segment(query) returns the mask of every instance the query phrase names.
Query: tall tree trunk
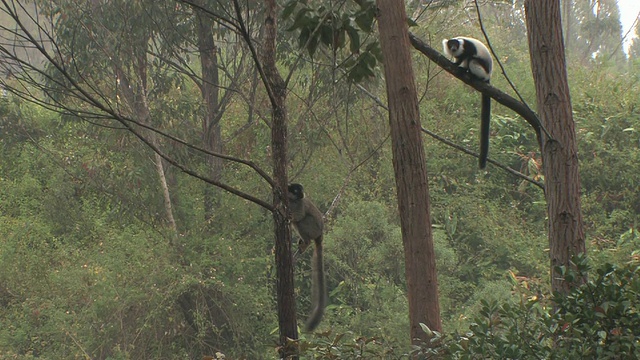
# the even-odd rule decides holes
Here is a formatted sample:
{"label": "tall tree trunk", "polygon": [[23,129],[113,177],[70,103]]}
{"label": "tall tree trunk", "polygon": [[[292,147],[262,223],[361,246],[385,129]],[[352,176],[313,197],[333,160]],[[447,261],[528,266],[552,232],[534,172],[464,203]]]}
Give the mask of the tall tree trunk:
{"label": "tall tree trunk", "polygon": [[[203,141],[205,149],[217,153],[223,153],[222,144],[220,122],[219,89],[219,80],[217,50],[214,40],[212,27],[213,23],[212,19],[200,10],[196,9],[197,35],[197,42],[200,58],[202,77],[201,92],[205,107],[204,118],[202,122],[203,130]],[[204,212],[205,222],[210,222],[219,203],[219,192],[213,185],[205,184],[204,193]],[[223,167],[223,162],[219,157],[207,156],[208,176],[215,181],[220,181]]]}
{"label": "tall tree trunk", "polygon": [[434,247],[431,229],[430,202],[423,144],[422,139],[417,94],[411,60],[405,4],[403,0],[376,0],[379,11],[379,29],[382,52],[384,59],[384,68],[389,106],[389,117],[398,203],[405,256],[411,335],[412,343],[417,339],[428,340],[428,335],[420,328],[420,323],[424,323],[432,330],[441,330],[437,278]]}
{"label": "tall tree trunk", "polygon": [[273,162],[273,176],[277,187],[273,189],[275,248],[277,307],[281,345],[280,356],[287,359],[297,358],[297,348],[286,347],[287,338],[294,339],[298,338],[296,318],[296,306],[294,294],[294,281],[290,231],[288,225],[287,215],[288,199],[286,195],[288,182],[287,167],[288,163],[287,148],[287,134],[286,85],[277,69],[275,60],[276,52],[277,17],[276,0],[265,0],[266,7],[265,22],[262,52],[265,77],[271,92],[270,98],[272,108],[271,139]]}
{"label": "tall tree trunk", "polygon": [[543,144],[542,154],[545,177],[545,196],[547,201],[551,268],[551,278],[552,290],[565,293],[574,286],[579,284],[582,279],[577,279],[578,283],[572,284],[565,283],[556,270],[556,266],[570,266],[571,255],[585,253],[585,240],[580,198],[580,182],[575,131],[566,68],[566,64],[562,34],[560,0],[525,0],[525,8],[532,70],[536,88],[538,109],[541,121],[554,140],[546,138]]}

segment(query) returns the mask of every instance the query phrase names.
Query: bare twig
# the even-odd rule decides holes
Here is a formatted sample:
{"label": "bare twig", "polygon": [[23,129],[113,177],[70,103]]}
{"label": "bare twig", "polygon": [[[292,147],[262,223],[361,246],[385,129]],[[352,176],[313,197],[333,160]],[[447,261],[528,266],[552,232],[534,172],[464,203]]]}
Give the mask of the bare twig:
{"label": "bare twig", "polygon": [[[137,137],[165,160],[185,173],[259,205],[273,212],[273,206],[266,202],[223,183],[211,179],[199,174],[165,154],[148,139],[138,131],[138,127],[147,129],[179,143],[209,155],[244,164],[252,168],[273,187],[273,182],[269,176],[252,162],[221,154],[208,151],[190,144],[185,141],[138,121],[125,117],[110,105],[109,101],[100,94],[96,95],[92,93],[97,91],[89,85],[83,86],[69,71],[65,64],[57,59],[58,53],[51,54],[22,21],[15,8],[15,2],[13,7],[3,0],[5,14],[9,15],[18,27],[12,33],[32,49],[40,53],[64,80],[57,80],[47,74],[45,70],[39,69],[25,60],[14,54],[4,46],[0,44],[0,53],[7,59],[22,67],[20,75],[25,83],[10,87],[5,81],[0,82],[9,91],[26,100],[60,112],[67,112],[81,118],[88,116],[89,118],[114,120]],[[41,79],[36,79],[34,75],[42,76],[67,90],[69,95],[96,109],[94,113],[79,109],[73,109],[56,100],[61,94],[51,93],[52,89],[43,84]],[[47,96],[43,98],[31,92],[26,86],[32,85],[43,91]],[[37,19],[29,18],[38,26],[38,30],[47,33]],[[61,81],[67,82],[62,85]]]}
{"label": "bare twig", "polygon": [[389,134],[384,140],[380,142],[377,147],[370,152],[362,161],[352,168],[350,170],[343,182],[343,184],[337,194],[333,199],[331,204],[323,216],[326,219],[333,210],[339,202],[343,193],[350,181],[351,177],[355,172],[359,168],[363,165],[376,153],[380,150],[380,149],[386,142],[389,138]]}
{"label": "bare twig", "polygon": [[[489,158],[486,160],[499,168],[500,168],[512,174],[513,175],[531,183],[537,186],[544,191],[544,184],[514,169],[509,167]],[[446,144],[458,150],[475,157],[479,157],[479,154],[473,151],[469,150],[426,129],[422,128],[423,132],[437,140]]]}

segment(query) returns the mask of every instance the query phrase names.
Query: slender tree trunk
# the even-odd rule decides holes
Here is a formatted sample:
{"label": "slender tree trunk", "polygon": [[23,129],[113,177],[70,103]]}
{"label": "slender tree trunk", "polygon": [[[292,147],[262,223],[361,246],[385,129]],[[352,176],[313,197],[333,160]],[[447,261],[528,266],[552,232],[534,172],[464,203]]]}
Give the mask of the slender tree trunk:
{"label": "slender tree trunk", "polygon": [[[203,138],[204,148],[213,152],[223,153],[222,145],[219,110],[219,80],[217,50],[214,40],[212,26],[213,20],[201,11],[195,10],[197,25],[197,42],[200,58],[202,77],[201,91],[205,109],[203,123]],[[219,203],[219,191],[213,186],[206,184],[204,190],[204,212],[205,222],[210,222]],[[223,162],[219,157],[207,156],[208,175],[212,180],[220,181],[223,168]]]}
{"label": "slender tree trunk", "polygon": [[[164,167],[164,162],[162,158],[158,153],[154,153],[154,163],[162,191],[163,201],[165,212],[165,219],[168,223],[171,234],[171,244],[177,247],[178,235],[177,225],[173,213],[173,209],[170,190],[168,184]],[[143,91],[137,96],[139,99],[136,108],[136,116],[144,123],[148,123],[150,116],[146,94]],[[149,140],[156,148],[160,148],[156,133],[148,132],[147,136]]]}
{"label": "slender tree trunk", "polygon": [[431,229],[430,202],[424,151],[422,140],[417,94],[412,66],[404,0],[376,0],[379,11],[379,31],[382,50],[389,108],[389,115],[398,203],[405,256],[411,339],[414,343],[418,340],[428,340],[428,335],[420,328],[420,323],[425,323],[431,330],[442,330],[439,307],[438,288],[433,240]]}
{"label": "slender tree trunk", "polygon": [[[163,195],[164,204],[166,219],[170,227],[172,236],[171,240],[173,246],[178,246],[177,242],[178,236],[177,225],[173,213],[173,209],[170,191],[167,180],[162,157],[158,153],[154,153],[155,164]],[[157,140],[155,135],[153,133],[151,141],[154,146],[157,146]]]}
{"label": "slender tree trunk", "polygon": [[576,284],[565,283],[556,270],[556,266],[570,266],[571,256],[585,252],[585,240],[580,198],[580,182],[575,131],[567,76],[560,12],[560,0],[525,0],[525,8],[532,70],[536,88],[538,109],[541,121],[554,140],[546,138],[543,144],[542,154],[545,177],[545,196],[547,201],[551,268],[551,278],[552,290],[565,293],[584,279],[578,279]]}
{"label": "slender tree trunk", "polygon": [[269,86],[272,91],[271,103],[272,107],[272,121],[271,126],[272,134],[273,174],[276,185],[273,196],[274,212],[275,249],[277,306],[279,325],[281,350],[280,354],[281,358],[297,358],[297,348],[285,346],[287,342],[287,338],[294,339],[298,338],[296,318],[296,305],[294,293],[293,260],[292,262],[291,239],[287,216],[288,199],[286,195],[288,182],[287,173],[288,158],[287,153],[287,138],[286,85],[277,69],[275,60],[276,50],[277,19],[276,0],[265,0],[266,8],[262,55],[265,75]]}
{"label": "slender tree trunk", "polygon": [[[136,118],[144,124],[148,124],[150,120],[150,113],[146,91],[146,66],[145,51],[139,50],[137,58],[137,68],[138,84],[134,87],[126,73],[117,67],[116,72],[119,79],[119,87],[124,98]],[[177,225],[173,213],[173,209],[169,186],[167,181],[162,157],[156,153],[154,155],[154,163],[161,187],[165,212],[165,219],[169,225],[171,233],[171,242],[173,246],[177,245],[178,235]],[[151,131],[147,131],[147,137],[153,146],[158,147],[158,142],[156,134]],[[132,90],[137,88],[137,91]]]}

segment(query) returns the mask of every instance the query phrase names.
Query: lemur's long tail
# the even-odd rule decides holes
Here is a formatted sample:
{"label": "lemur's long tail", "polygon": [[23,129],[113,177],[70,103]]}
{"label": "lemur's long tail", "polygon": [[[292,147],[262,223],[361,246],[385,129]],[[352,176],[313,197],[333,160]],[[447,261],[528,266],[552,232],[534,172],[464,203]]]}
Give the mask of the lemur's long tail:
{"label": "lemur's long tail", "polygon": [[479,165],[480,169],[484,169],[486,166],[488,156],[489,146],[490,127],[491,101],[491,97],[485,94],[482,94],[481,115],[480,138],[480,148]]}

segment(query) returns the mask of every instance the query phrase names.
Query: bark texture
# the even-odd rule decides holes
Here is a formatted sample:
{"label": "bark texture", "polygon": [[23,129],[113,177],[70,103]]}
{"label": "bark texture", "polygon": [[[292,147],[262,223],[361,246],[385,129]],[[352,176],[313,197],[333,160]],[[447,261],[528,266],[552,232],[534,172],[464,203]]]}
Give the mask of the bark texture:
{"label": "bark texture", "polygon": [[294,294],[294,281],[290,231],[288,226],[287,213],[288,199],[286,195],[288,182],[287,171],[288,158],[287,153],[287,138],[286,85],[277,69],[275,60],[276,52],[277,19],[276,0],[266,0],[264,35],[262,49],[264,72],[270,92],[270,98],[272,110],[272,121],[271,125],[272,137],[273,175],[276,185],[274,189],[273,199],[274,211],[275,248],[277,307],[280,336],[280,357],[288,359],[297,358],[297,348],[288,345],[287,339],[298,339],[296,316],[296,304]]}
{"label": "bark texture", "polygon": [[532,70],[536,88],[538,112],[542,123],[554,139],[545,138],[542,148],[543,166],[545,177],[545,196],[547,200],[552,290],[565,293],[572,287],[579,284],[568,284],[562,280],[556,270],[556,266],[570,266],[571,257],[576,254],[585,252],[585,239],[580,198],[580,181],[575,130],[566,69],[566,64],[562,32],[560,0],[525,0],[525,8]]}
{"label": "bark texture", "polygon": [[429,190],[422,139],[417,95],[412,64],[404,0],[378,0],[380,41],[384,60],[384,67],[389,107],[389,114],[398,204],[404,248],[411,334],[411,339],[414,344],[419,340],[428,340],[428,335],[420,328],[420,323],[424,323],[432,330],[441,330],[441,323],[438,296],[438,288],[434,249],[431,227]]}
{"label": "bark texture", "polygon": [[[217,153],[223,153],[220,122],[219,87],[219,77],[217,51],[212,29],[213,23],[212,19],[199,10],[195,11],[197,26],[197,43],[201,66],[202,80],[200,87],[204,104],[204,115],[202,123],[203,129],[203,143],[205,149]],[[219,191],[212,185],[206,183],[204,191],[204,216],[207,223],[212,220],[215,210],[219,205]],[[220,181],[223,168],[222,159],[214,156],[207,156],[208,177],[216,181]]]}

